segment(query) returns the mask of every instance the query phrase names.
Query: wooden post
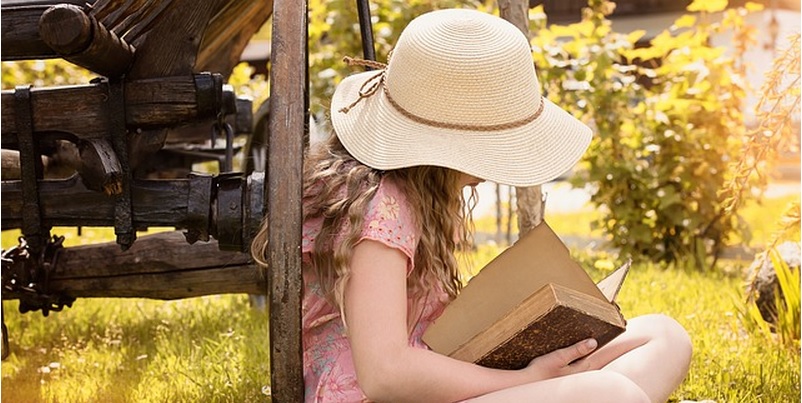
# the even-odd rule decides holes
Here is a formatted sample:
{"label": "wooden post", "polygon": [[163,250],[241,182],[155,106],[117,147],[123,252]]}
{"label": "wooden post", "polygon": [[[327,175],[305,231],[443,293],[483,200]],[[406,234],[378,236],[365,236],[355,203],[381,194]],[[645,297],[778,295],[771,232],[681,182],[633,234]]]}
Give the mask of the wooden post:
{"label": "wooden post", "polygon": [[270,315],[271,375],[272,401],[276,403],[300,402],[304,400],[301,330],[302,259],[301,255],[303,150],[308,108],[307,1],[275,0],[274,5],[272,40],[272,58],[269,127],[266,195],[269,226],[268,240]]}
{"label": "wooden post", "polygon": [[[542,187],[539,185],[531,187],[516,187],[516,192],[519,232],[520,237],[538,225],[543,221],[544,209],[542,194]],[[510,22],[521,30],[528,39],[529,35],[528,0],[499,0],[498,3],[501,17]]]}

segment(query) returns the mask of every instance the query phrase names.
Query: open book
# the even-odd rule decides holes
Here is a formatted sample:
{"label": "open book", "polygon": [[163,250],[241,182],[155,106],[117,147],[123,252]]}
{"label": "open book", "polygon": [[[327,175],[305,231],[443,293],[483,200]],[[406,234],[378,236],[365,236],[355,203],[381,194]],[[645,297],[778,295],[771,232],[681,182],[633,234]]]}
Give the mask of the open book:
{"label": "open book", "polygon": [[589,338],[596,339],[600,348],[625,330],[626,322],[614,300],[629,269],[629,261],[596,285],[588,275],[571,257],[567,248],[545,222],[532,230],[488,264],[468,283],[457,298],[448,305],[442,315],[432,323],[423,335],[423,340],[432,350],[451,357],[489,367],[507,369],[519,369],[524,367],[535,357]]}

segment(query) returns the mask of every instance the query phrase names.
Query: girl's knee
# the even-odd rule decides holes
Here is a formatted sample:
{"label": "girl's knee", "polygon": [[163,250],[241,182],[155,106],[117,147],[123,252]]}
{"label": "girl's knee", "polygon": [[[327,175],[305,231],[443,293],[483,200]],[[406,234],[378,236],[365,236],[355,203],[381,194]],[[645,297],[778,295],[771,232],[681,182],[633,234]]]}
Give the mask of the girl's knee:
{"label": "girl's knee", "polygon": [[681,324],[671,317],[661,314],[654,314],[643,316],[645,323],[643,329],[649,333],[649,338],[653,341],[659,342],[664,345],[671,351],[672,355],[684,361],[689,362],[692,354],[692,343],[688,333]]}

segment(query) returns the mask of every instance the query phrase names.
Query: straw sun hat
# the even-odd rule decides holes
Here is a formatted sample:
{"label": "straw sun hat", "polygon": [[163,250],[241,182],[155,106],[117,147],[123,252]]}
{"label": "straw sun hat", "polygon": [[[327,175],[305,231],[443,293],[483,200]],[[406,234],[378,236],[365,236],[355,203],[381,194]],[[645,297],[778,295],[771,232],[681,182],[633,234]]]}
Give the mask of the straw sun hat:
{"label": "straw sun hat", "polygon": [[515,186],[531,186],[549,181],[570,169],[583,154],[593,136],[590,129],[542,96],[527,39],[516,27],[500,18],[474,10],[451,9],[426,13],[413,20],[402,33],[386,66],[375,62],[371,65],[379,70],[350,75],[339,84],[332,99],[331,118],[334,129],[345,148],[359,161],[373,168],[385,170],[422,165],[447,167],[487,180]]}

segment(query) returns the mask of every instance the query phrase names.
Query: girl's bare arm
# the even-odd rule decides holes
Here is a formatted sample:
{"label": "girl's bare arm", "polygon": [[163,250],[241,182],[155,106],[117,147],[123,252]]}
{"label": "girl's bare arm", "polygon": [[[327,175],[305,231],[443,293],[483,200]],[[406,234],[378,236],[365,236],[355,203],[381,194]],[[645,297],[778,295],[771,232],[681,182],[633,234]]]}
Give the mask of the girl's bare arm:
{"label": "girl's bare arm", "polygon": [[591,343],[581,343],[538,358],[525,369],[514,371],[491,369],[460,361],[426,350],[409,346],[407,328],[406,256],[398,250],[390,248],[378,242],[368,240],[358,244],[354,250],[350,267],[351,275],[345,290],[345,313],[357,376],[361,388],[372,401],[410,401],[453,402],[516,386],[585,370],[583,359],[572,365],[567,364],[589,353],[595,345]]}

